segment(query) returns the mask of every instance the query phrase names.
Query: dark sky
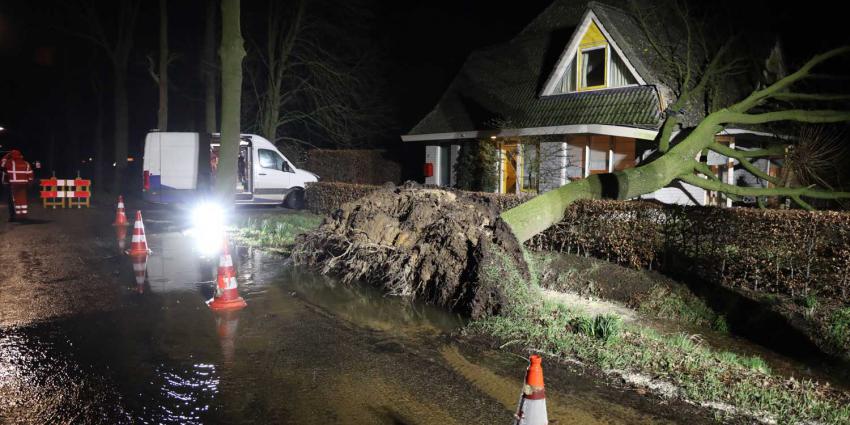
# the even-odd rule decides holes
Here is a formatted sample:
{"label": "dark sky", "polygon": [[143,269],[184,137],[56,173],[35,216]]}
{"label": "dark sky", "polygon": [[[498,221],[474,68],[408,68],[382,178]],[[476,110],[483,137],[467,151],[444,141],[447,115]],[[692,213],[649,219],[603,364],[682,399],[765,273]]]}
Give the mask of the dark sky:
{"label": "dark sky", "polygon": [[[61,29],[75,25],[73,16],[62,7],[68,1],[50,0],[0,0],[0,125],[8,129],[0,135],[0,145],[18,145],[41,156],[48,138],[79,137],[84,150],[91,131],[95,108],[92,80],[101,86],[107,108],[108,121],[111,74],[100,52]],[[400,133],[404,133],[431,109],[470,51],[475,48],[508,40],[549,4],[551,0],[530,0],[503,2],[480,0],[452,0],[404,1],[375,0],[374,42],[386,56],[385,71],[389,94],[386,101],[393,114]],[[823,1],[788,7],[764,0],[755,2],[711,2],[717,13],[730,17],[730,24],[741,28],[760,27],[780,33],[794,63],[814,52],[848,41],[847,19]],[[200,49],[204,2],[200,0],[170,1],[170,48],[181,55],[172,67],[171,117],[172,129],[192,131],[201,128],[199,80],[196,66]],[[155,54],[157,39],[157,1],[145,0],[138,25],[135,49],[130,61],[130,124],[131,150],[137,152],[145,131],[155,126],[157,91],[146,70],[145,54]],[[398,139],[394,137],[387,141],[394,144]]]}

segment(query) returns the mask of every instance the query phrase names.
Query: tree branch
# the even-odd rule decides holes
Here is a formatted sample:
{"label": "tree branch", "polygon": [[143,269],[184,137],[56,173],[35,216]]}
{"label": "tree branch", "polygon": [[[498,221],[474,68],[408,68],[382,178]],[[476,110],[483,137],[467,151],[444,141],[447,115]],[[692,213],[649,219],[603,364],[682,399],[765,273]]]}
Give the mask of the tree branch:
{"label": "tree branch", "polygon": [[832,58],[843,55],[850,54],[850,46],[844,46],[824,53],[816,55],[805,64],[797,71],[777,81],[764,89],[756,91],[743,100],[728,108],[731,111],[741,113],[745,112],[767,99],[776,95],[788,88],[795,83],[808,77],[814,67]]}
{"label": "tree branch", "polygon": [[741,165],[750,173],[759,178],[774,184],[779,184],[779,180],[759,169],[745,157],[741,155],[739,151],[719,143],[715,143],[709,147],[709,149],[727,157],[730,157],[738,160]]}
{"label": "tree branch", "polygon": [[818,199],[841,199],[850,198],[850,192],[826,191],[819,190],[809,187],[776,187],[770,188],[737,186],[713,180],[704,179],[689,173],[677,176],[678,179],[695,186],[708,190],[716,191],[741,196],[773,196],[806,197]]}
{"label": "tree branch", "polygon": [[731,109],[723,111],[719,111],[715,117],[720,124],[761,124],[779,121],[792,121],[810,123],[830,123],[850,121],[850,111],[832,110],[803,110],[797,109],[769,112],[758,114],[752,114],[736,112]]}

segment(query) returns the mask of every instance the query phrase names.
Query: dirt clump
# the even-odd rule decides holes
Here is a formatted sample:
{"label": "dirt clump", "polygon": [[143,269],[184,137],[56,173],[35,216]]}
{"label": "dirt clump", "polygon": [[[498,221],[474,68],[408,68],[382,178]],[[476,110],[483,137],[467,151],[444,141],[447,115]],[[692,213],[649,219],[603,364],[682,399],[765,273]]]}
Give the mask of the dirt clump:
{"label": "dirt clump", "polygon": [[[363,281],[382,287],[391,295],[414,296],[477,317],[498,312],[508,300],[499,285],[482,283],[479,271],[482,265],[494,260],[491,251],[508,253],[507,258],[519,269],[522,276],[528,277],[528,269],[523,259],[521,248],[508,227],[499,217],[496,208],[459,192],[408,184],[398,187],[386,186],[360,199],[344,204],[327,218],[319,228],[298,238],[292,257],[296,263],[311,266],[323,273],[339,276],[344,282]],[[499,255],[499,261],[504,261],[505,255]]]}

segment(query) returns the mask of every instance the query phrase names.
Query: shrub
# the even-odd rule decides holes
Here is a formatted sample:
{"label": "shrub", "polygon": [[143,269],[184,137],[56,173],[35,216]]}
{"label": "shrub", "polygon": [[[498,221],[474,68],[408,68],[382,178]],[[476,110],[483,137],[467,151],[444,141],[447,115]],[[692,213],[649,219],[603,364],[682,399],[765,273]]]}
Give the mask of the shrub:
{"label": "shrub", "polygon": [[360,184],[374,184],[378,185],[390,182],[397,184],[401,182],[401,167],[399,163],[389,158],[387,151],[374,149],[342,149],[338,150],[324,149],[311,149],[306,154],[306,163],[304,168],[320,176],[323,182],[342,182]]}
{"label": "shrub", "polygon": [[534,249],[590,255],[636,268],[652,268],[693,275],[704,280],[766,293],[777,293],[795,297],[802,295],[850,300],[850,214],[835,212],[810,212],[795,210],[763,210],[742,208],[688,207],[666,205],[637,201],[579,201],[567,210],[561,222],[533,238],[526,244]]}

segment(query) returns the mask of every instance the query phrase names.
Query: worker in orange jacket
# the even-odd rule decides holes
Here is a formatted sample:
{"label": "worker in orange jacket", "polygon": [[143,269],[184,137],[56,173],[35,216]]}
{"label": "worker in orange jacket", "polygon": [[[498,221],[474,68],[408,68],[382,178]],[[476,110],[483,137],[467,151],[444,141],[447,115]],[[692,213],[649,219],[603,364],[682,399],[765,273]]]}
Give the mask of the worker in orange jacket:
{"label": "worker in orange jacket", "polygon": [[8,188],[8,195],[9,221],[15,221],[26,217],[28,213],[27,186],[34,179],[32,170],[29,163],[25,161],[20,151],[12,150],[3,157],[0,161],[1,183]]}

